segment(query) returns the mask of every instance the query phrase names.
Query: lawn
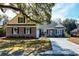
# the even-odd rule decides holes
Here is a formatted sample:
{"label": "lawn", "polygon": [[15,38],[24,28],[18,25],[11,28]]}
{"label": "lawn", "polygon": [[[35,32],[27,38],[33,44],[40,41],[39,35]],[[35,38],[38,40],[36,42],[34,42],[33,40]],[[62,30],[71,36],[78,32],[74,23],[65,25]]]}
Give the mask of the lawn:
{"label": "lawn", "polygon": [[51,48],[51,42],[46,38],[40,38],[40,40],[36,39],[23,39],[19,38],[21,39],[17,38],[3,38],[5,39],[0,39],[0,51],[6,51],[10,54],[11,54],[17,51],[24,51],[25,54],[26,52],[28,56],[29,54],[34,52],[35,51],[39,52],[47,50]]}
{"label": "lawn", "polygon": [[70,37],[69,41],[70,41],[79,45],[79,37]]}

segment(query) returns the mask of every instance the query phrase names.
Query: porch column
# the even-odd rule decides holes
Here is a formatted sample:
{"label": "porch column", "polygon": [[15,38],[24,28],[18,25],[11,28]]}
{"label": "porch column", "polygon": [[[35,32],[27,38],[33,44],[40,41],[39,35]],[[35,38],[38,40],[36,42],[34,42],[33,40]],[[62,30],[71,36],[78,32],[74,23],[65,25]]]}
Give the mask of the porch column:
{"label": "porch column", "polygon": [[39,30],[40,29],[37,29],[36,32],[36,38],[39,38],[39,33],[40,35]]}

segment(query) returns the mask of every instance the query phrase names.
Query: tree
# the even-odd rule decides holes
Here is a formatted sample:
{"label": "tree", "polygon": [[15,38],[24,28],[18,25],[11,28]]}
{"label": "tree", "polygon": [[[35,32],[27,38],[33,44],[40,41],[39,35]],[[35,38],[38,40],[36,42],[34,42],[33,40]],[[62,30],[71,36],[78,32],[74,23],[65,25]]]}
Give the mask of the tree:
{"label": "tree", "polygon": [[70,34],[70,30],[71,31],[76,28],[77,28],[76,24],[76,20],[74,19],[67,19],[63,21],[63,24],[66,28],[67,33]]}
{"label": "tree", "polygon": [[0,17],[0,22],[2,20],[3,16],[1,14]]}
{"label": "tree", "polygon": [[7,15],[3,15],[4,20],[3,21],[3,25],[8,24],[6,23],[10,20],[8,20],[8,16]]}
{"label": "tree", "polygon": [[17,11],[18,11],[24,15],[26,15],[26,17],[31,18],[29,19],[35,22],[40,23],[44,21],[50,22],[51,15],[52,7],[56,4],[52,3],[27,3],[29,4],[23,3],[10,3],[7,5],[3,3],[1,5],[0,3],[0,8],[3,13],[5,13],[7,9],[11,9],[13,12],[17,13]]}

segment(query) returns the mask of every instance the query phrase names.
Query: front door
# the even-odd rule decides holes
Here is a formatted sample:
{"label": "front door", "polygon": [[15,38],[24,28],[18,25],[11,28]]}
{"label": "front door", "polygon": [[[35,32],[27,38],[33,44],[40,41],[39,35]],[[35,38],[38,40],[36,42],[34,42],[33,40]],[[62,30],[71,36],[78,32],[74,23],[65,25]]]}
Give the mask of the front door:
{"label": "front door", "polygon": [[37,30],[36,34],[36,38],[40,38],[39,37],[40,33],[39,35],[39,30]]}
{"label": "front door", "polygon": [[41,37],[44,33],[42,29],[39,29],[39,37]]}
{"label": "front door", "polygon": [[62,36],[62,29],[57,29],[57,36]]}
{"label": "front door", "polygon": [[53,31],[54,30],[50,29],[48,30],[47,31],[47,36],[52,37],[53,35]]}
{"label": "front door", "polygon": [[50,30],[50,36],[53,36],[53,32],[54,31]]}

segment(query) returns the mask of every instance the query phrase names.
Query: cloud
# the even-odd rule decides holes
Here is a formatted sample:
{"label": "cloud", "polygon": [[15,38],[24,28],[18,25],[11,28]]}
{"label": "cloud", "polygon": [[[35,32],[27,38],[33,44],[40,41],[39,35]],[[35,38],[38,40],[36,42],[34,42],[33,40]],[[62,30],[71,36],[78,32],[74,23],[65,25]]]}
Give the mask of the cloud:
{"label": "cloud", "polygon": [[15,15],[16,17],[16,12],[15,14],[12,10],[8,9],[4,14],[0,9],[0,15],[7,15],[9,20],[11,20]]}
{"label": "cloud", "polygon": [[75,5],[76,4],[72,4],[62,3],[58,3],[60,4],[56,4],[54,8],[52,8],[52,19],[61,18],[61,20],[62,20],[66,18],[66,15],[68,15],[68,13]]}
{"label": "cloud", "polygon": [[16,17],[16,12],[15,14],[12,10],[8,9],[5,14],[5,15],[9,16],[8,17],[10,21],[15,15]]}

